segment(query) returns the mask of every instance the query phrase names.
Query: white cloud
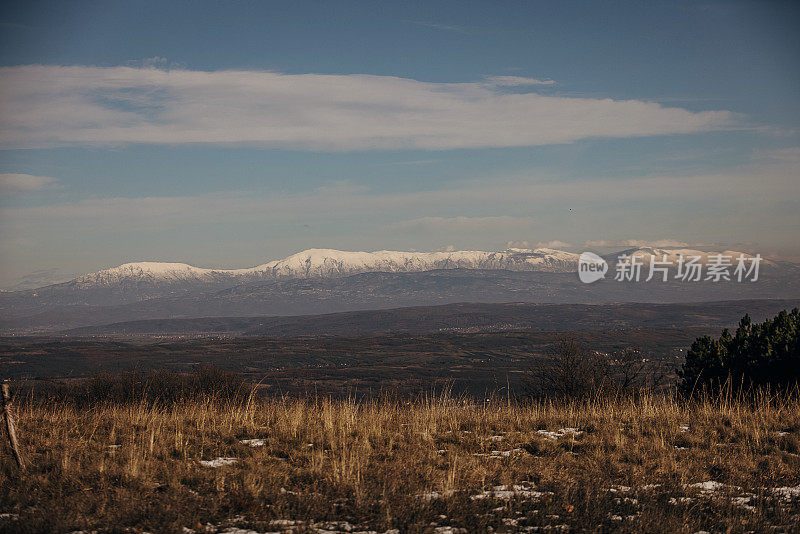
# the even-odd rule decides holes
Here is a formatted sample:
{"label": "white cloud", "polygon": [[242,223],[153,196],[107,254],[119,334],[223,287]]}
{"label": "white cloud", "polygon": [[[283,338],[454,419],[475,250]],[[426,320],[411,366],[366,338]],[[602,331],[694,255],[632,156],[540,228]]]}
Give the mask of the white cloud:
{"label": "white cloud", "polygon": [[[477,183],[470,187],[400,193],[379,193],[342,181],[306,193],[258,195],[246,192],[231,192],[179,197],[94,198],[43,206],[0,208],[0,218],[7,228],[10,224],[79,223],[108,227],[138,225],[142,226],[227,221],[268,221],[281,222],[314,218],[336,219],[374,217],[381,221],[400,220],[383,227],[395,230],[437,229],[526,228],[542,222],[543,213],[564,222],[577,217],[584,225],[599,213],[608,213],[621,222],[634,221],[650,230],[661,221],[650,218],[654,209],[702,229],[703,217],[725,217],[742,227],[744,215],[758,214],[763,219],[763,210],[785,199],[795,199],[797,165],[745,168],[738,172],[684,176],[659,176],[596,179],[582,181],[554,182],[529,174]],[[426,214],[448,212],[479,212],[493,207],[508,213],[530,213],[534,215],[473,217],[469,216],[441,217]],[[635,246],[640,241],[625,239],[622,246]],[[681,206],[681,213],[674,213],[675,206]],[[741,211],[732,213],[733,206]]]}
{"label": "white cloud", "polygon": [[674,239],[660,239],[652,240],[630,239],[622,240],[592,240],[586,241],[584,245],[587,247],[660,247],[669,248],[680,248],[693,246],[698,247],[709,246],[708,244],[702,243],[691,243]]}
{"label": "white cloud", "polygon": [[552,240],[550,241],[541,241],[537,242],[521,241],[510,241],[506,244],[508,248],[537,249],[538,248],[567,249],[572,248],[572,244],[558,240]]}
{"label": "white cloud", "polygon": [[[69,145],[118,145],[132,143],[173,144],[240,144],[256,146],[329,151],[383,149],[443,149],[545,145],[601,137],[626,137],[692,133],[736,127],[735,115],[727,111],[694,112],[642,101],[548,96],[534,93],[508,94],[494,83],[431,83],[389,76],[353,75],[284,74],[259,71],[201,71],[122,67],[51,66],[31,65],[0,68],[0,148],[30,148]],[[497,77],[501,84],[531,84],[533,79],[513,77]]]}
{"label": "white cloud", "polygon": [[791,147],[780,149],[759,151],[755,153],[754,158],[755,162],[761,162],[765,161],[770,162],[777,162],[796,163],[800,162],[800,147]]}
{"label": "white cloud", "polygon": [[58,180],[51,177],[17,173],[7,173],[5,174],[0,174],[0,193],[6,194],[18,192],[24,192],[40,190],[55,186]]}
{"label": "white cloud", "polygon": [[514,76],[492,76],[486,78],[487,82],[493,85],[500,86],[522,86],[545,85],[554,85],[555,81],[550,79],[544,80],[526,77]]}

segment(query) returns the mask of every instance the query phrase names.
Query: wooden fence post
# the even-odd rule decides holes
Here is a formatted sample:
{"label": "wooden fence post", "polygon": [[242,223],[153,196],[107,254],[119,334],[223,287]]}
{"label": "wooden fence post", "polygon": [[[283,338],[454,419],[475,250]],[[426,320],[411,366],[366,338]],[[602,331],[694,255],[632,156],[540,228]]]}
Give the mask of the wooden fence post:
{"label": "wooden fence post", "polygon": [[11,399],[9,391],[9,386],[7,381],[2,382],[2,389],[3,409],[6,427],[8,433],[9,439],[17,464],[21,470],[25,470],[25,464],[21,454],[19,448],[13,416]]}

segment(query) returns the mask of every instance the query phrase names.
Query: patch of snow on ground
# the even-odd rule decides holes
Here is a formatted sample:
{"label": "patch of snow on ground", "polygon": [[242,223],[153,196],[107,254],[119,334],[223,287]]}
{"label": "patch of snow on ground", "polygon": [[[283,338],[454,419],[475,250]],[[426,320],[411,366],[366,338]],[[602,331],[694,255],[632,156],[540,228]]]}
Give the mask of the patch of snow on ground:
{"label": "patch of snow on ground", "polygon": [[773,488],[772,491],[774,494],[782,498],[787,501],[789,501],[796,498],[800,498],[800,485],[793,487],[785,487]]}
{"label": "patch of snow on ground", "polygon": [[722,490],[727,486],[725,484],[714,481],[706,481],[688,485],[688,487],[699,490],[703,493],[711,493]]}
{"label": "patch of snow on ground", "polygon": [[551,439],[556,440],[567,435],[570,435],[574,437],[582,435],[584,432],[576,428],[563,428],[555,431],[539,430],[536,432],[541,435],[545,436]]}
{"label": "patch of snow on ground", "polygon": [[259,447],[267,445],[266,439],[258,438],[248,439],[240,440],[240,443],[246,445],[250,447]]}
{"label": "patch of snow on ground", "polygon": [[743,509],[751,512],[755,512],[756,508],[750,504],[754,495],[748,493],[748,495],[736,497],[732,498],[731,501],[733,504]]}
{"label": "patch of snow on ground", "polygon": [[221,467],[234,464],[234,463],[238,462],[238,458],[224,457],[219,457],[212,460],[200,460],[200,464],[204,467],[213,468]]}
{"label": "patch of snow on ground", "polygon": [[538,499],[546,495],[552,495],[552,492],[542,492],[534,490],[532,483],[524,483],[507,486],[505,485],[494,486],[489,490],[485,490],[478,494],[469,497],[473,500],[491,498],[503,500],[509,500],[513,498]]}
{"label": "patch of snow on ground", "polygon": [[507,457],[525,452],[524,449],[516,448],[511,450],[505,451],[494,450],[488,453],[474,453],[474,456],[479,457],[484,457],[488,458],[499,459]]}

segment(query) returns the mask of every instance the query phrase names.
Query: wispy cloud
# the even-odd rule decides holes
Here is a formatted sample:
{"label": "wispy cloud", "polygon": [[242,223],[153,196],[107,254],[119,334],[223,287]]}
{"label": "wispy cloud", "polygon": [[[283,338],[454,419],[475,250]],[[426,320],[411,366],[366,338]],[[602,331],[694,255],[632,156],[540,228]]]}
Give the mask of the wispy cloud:
{"label": "wispy cloud", "polygon": [[[398,220],[385,226],[393,229],[429,227],[470,229],[492,225],[525,225],[543,221],[542,212],[567,220],[578,218],[585,223],[599,213],[608,213],[624,222],[634,217],[651,228],[657,221],[647,220],[654,213],[670,213],[675,220],[674,205],[684,206],[683,216],[695,209],[693,217],[676,217],[691,225],[709,215],[736,223],[747,214],[749,220],[766,206],[775,205],[783,198],[791,198],[796,188],[797,165],[777,165],[772,167],[744,168],[737,172],[683,176],[658,176],[598,179],[566,182],[552,182],[541,176],[529,174],[449,189],[393,193],[381,193],[343,181],[304,193],[261,196],[246,192],[229,192],[190,196],[126,198],[89,198],[78,201],[42,206],[0,208],[0,219],[21,224],[69,221],[93,225],[100,221],[127,227],[133,222],[145,228],[151,224],[163,229],[164,224],[229,221],[304,221],[311,217],[321,218],[376,217],[383,220]],[[484,212],[494,206],[515,216],[427,216],[427,213],[469,213]],[[614,241],[633,246],[639,243],[634,240]],[[729,213],[733,205],[740,209],[737,213]],[[581,206],[573,212],[567,206]]]}
{"label": "wispy cloud", "polygon": [[657,239],[653,240],[633,239],[625,239],[621,240],[588,240],[583,244],[587,247],[646,247],[669,248],[703,247],[710,246],[708,243],[701,243],[697,242],[693,243],[674,239]]}
{"label": "wispy cloud", "polygon": [[736,116],[728,111],[694,111],[634,100],[613,100],[605,98],[575,98],[528,93],[507,94],[502,84],[526,85],[534,83],[533,78],[499,77],[501,83],[431,83],[392,76],[292,74],[256,71],[200,71],[129,67],[43,66],[0,67],[0,148],[32,148],[70,145],[109,146],[136,143],[159,144],[234,144],[306,150],[339,151],[381,149],[442,149],[527,146],[567,143],[586,138],[619,138],[668,134],[686,134],[736,127]]}
{"label": "wispy cloud", "polygon": [[800,147],[791,147],[779,149],[758,151],[754,156],[754,162],[777,162],[800,163]]}
{"label": "wispy cloud", "polygon": [[497,86],[516,87],[524,86],[547,85],[555,85],[556,81],[548,79],[545,80],[533,78],[517,76],[491,76],[486,78],[487,83]]}
{"label": "wispy cloud", "polygon": [[535,249],[539,248],[562,249],[568,249],[573,247],[573,244],[558,240],[553,240],[549,241],[541,241],[537,242],[521,241],[510,241],[506,244],[508,248]]}
{"label": "wispy cloud", "polygon": [[7,173],[5,174],[0,174],[0,193],[7,194],[34,191],[55,187],[58,181],[56,178],[17,173]]}

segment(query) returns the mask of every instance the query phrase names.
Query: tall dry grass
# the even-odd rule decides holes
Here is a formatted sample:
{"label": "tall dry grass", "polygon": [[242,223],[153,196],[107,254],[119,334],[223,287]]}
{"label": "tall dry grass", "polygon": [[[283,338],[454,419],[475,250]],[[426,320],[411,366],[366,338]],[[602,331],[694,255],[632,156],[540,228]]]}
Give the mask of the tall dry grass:
{"label": "tall dry grass", "polygon": [[[475,532],[557,528],[568,530],[662,532],[797,530],[800,504],[774,495],[772,488],[800,485],[800,401],[796,395],[762,395],[747,402],[727,396],[684,402],[669,395],[643,395],[589,399],[578,402],[516,402],[505,397],[479,401],[434,393],[409,401],[394,398],[366,401],[299,398],[186,399],[176,403],[105,403],[89,408],[54,401],[21,403],[17,410],[23,448],[31,468],[19,474],[7,449],[0,449],[0,515],[0,532],[66,532],[73,530],[176,532],[206,525],[221,525],[237,516],[256,531],[277,530],[273,520],[304,520],[300,530],[323,521],[347,521],[364,529],[424,532],[435,524],[462,527]],[[712,494],[700,494],[688,485],[709,480],[727,485]],[[239,459],[234,465],[206,468],[198,462],[220,457]],[[483,491],[502,484],[519,492],[509,499]],[[581,433],[550,437],[538,431],[577,428]],[[262,438],[264,446],[250,447],[240,440]]]}

